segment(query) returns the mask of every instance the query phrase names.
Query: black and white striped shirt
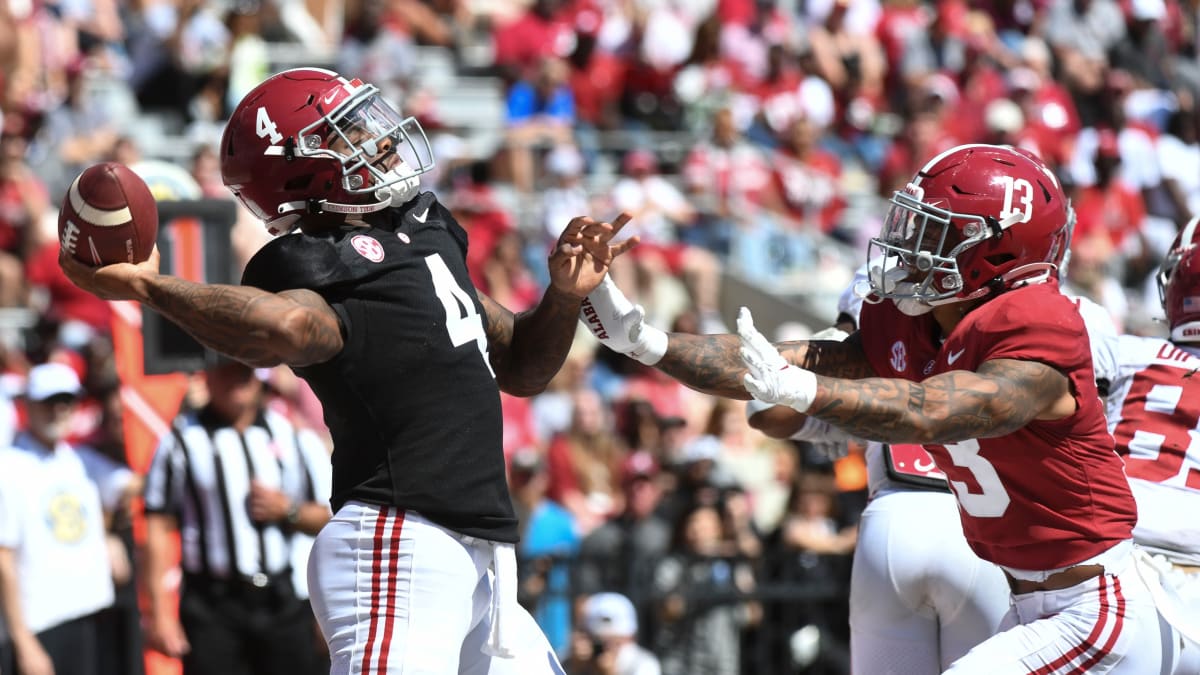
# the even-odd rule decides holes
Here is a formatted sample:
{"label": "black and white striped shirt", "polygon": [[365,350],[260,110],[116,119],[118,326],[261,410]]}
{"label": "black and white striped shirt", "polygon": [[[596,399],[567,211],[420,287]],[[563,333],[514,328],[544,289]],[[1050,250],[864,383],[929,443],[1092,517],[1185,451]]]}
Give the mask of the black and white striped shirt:
{"label": "black and white striped shirt", "polygon": [[330,488],[329,456],[321,439],[311,430],[297,430],[285,417],[269,409],[242,433],[216,419],[208,410],[175,419],[171,433],[162,438],[145,481],[145,512],[175,515],[180,527],[183,571],[213,579],[252,578],[259,574],[276,575],[291,569],[294,552],[292,532],[276,524],[255,524],[249,516],[248,501],[252,479],[286,494],[297,504],[312,501],[328,503]]}

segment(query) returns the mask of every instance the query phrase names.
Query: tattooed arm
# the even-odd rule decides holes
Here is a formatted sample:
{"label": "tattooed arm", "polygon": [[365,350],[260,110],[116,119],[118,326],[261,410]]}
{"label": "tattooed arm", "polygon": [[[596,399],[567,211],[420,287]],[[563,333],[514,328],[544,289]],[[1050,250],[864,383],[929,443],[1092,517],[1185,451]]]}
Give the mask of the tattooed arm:
{"label": "tattooed arm", "polygon": [[339,317],[319,294],[306,290],[291,290],[276,294],[245,286],[201,284],[166,275],[158,275],[145,280],[140,301],[164,315],[206,346],[252,366],[265,367],[281,364],[305,366],[327,361],[340,352],[344,344]]}
{"label": "tattooed arm", "polygon": [[67,254],[60,254],[60,266],[74,284],[104,299],[138,301],[154,309],[182,328],[204,345],[250,365],[263,367],[281,364],[304,366],[326,361],[341,351],[343,344],[340,321],[330,306],[318,294],[305,290],[293,290],[275,294],[252,287],[197,283],[158,273],[158,253],[155,249],[150,259],[137,265],[122,263],[93,268],[80,263]]}
{"label": "tattooed arm", "polygon": [[[668,351],[655,367],[688,386],[703,392],[728,398],[749,399],[750,395],[743,385],[743,378],[748,370],[739,352],[740,344],[738,335],[697,335],[673,333],[669,335]],[[776,345],[780,354],[790,363],[823,375],[854,380],[875,375],[862,350],[858,334],[854,333],[844,341],[811,341],[783,342]]]}
{"label": "tattooed arm", "polygon": [[1037,419],[1059,419],[1074,412],[1075,404],[1066,375],[1051,367],[1037,362],[999,359],[983,363],[976,372],[951,371],[917,383],[902,379],[880,378],[849,380],[818,376],[816,396],[807,414],[830,423],[858,437],[885,442],[944,443],[1006,435]]}
{"label": "tattooed arm", "polygon": [[481,291],[478,295],[487,316],[487,332],[490,360],[500,388],[507,393],[519,396],[531,396],[541,392],[562,366],[574,338],[580,300],[550,288],[535,309],[515,314],[500,305]]}
{"label": "tattooed arm", "polygon": [[613,244],[613,238],[630,219],[629,213],[621,213],[610,223],[582,216],[572,219],[561,234],[547,262],[551,283],[539,304],[532,310],[515,315],[480,291],[478,296],[487,316],[487,332],[491,362],[499,385],[505,392],[520,396],[531,396],[541,392],[561,367],[574,339],[582,300],[604,279],[612,260],[637,244],[636,236]]}

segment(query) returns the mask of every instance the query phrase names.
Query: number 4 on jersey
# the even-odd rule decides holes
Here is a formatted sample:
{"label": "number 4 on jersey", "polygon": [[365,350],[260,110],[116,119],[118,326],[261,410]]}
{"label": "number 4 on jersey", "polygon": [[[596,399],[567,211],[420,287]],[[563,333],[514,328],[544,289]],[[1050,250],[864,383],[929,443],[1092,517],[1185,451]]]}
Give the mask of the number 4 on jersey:
{"label": "number 4 on jersey", "polygon": [[476,312],[473,300],[460,286],[440,255],[433,254],[426,257],[425,261],[430,271],[436,295],[446,310],[446,328],[452,344],[457,347],[474,340],[489,372],[495,377],[495,373],[492,369],[487,349],[487,341],[481,316]]}

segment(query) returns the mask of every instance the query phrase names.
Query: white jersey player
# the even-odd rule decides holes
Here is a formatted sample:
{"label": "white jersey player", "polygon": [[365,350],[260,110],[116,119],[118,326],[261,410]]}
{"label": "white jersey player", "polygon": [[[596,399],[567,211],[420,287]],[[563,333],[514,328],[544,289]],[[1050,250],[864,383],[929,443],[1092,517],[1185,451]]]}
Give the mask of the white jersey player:
{"label": "white jersey player", "polygon": [[[1170,339],[1097,333],[1089,320],[1097,380],[1108,382],[1107,413],[1109,429],[1126,464],[1126,472],[1138,507],[1139,519],[1134,531],[1135,542],[1159,560],[1167,578],[1183,602],[1182,608],[1190,624],[1200,624],[1200,520],[1190,514],[1200,513],[1200,250],[1196,219],[1191,220],[1164,262],[1159,275],[1160,295],[1171,331]],[[1200,674],[1200,645],[1186,643],[1176,674]]]}
{"label": "white jersey player", "polygon": [[[870,498],[859,524],[858,541],[853,560],[850,597],[851,669],[857,675],[935,675],[996,632],[1009,606],[1009,588],[1001,569],[978,558],[966,543],[955,499],[927,452],[920,445],[887,445],[871,442],[865,446]],[[847,438],[843,432],[815,418],[808,418],[787,407],[774,407],[752,400],[748,404],[751,425],[772,436],[817,442]],[[839,324],[857,324],[861,300],[849,287],[839,300]],[[812,338],[843,339],[847,334],[833,329],[816,334]],[[866,281],[867,269],[865,265],[856,272],[855,282]]]}

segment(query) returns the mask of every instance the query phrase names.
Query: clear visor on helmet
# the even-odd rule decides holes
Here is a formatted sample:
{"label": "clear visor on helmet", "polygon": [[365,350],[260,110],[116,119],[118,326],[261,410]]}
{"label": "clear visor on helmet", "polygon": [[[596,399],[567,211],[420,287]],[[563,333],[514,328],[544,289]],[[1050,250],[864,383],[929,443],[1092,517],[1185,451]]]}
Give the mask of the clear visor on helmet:
{"label": "clear visor on helmet", "polygon": [[957,241],[949,241],[954,230],[950,225],[953,213],[922,202],[919,187],[911,186],[895,193],[879,236],[870,241],[869,258],[884,257],[884,264],[870,276],[871,289],[879,296],[893,298],[911,298],[930,301],[953,297],[962,287],[955,257],[960,248]]}
{"label": "clear visor on helmet", "polygon": [[[332,130],[325,139],[306,137],[304,152],[313,155],[334,155],[343,163],[347,191],[351,193],[368,193],[430,171],[434,166],[433,152],[424,131],[414,117],[403,118],[371,85],[363,85],[363,91],[357,93],[334,114],[325,118]],[[371,179],[365,180],[364,171]]]}

